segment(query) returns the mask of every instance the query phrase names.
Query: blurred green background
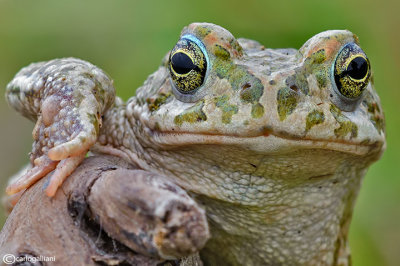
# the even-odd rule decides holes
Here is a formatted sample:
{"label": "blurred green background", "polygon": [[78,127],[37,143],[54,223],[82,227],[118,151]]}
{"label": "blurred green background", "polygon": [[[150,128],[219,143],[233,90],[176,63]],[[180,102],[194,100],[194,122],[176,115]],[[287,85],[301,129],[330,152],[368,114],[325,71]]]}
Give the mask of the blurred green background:
{"label": "blurred green background", "polygon": [[[381,98],[386,114],[388,145],[382,160],[372,166],[366,177],[358,199],[350,232],[350,240],[354,265],[400,265],[400,117],[398,108],[400,99],[399,79],[400,65],[400,1],[376,1],[372,0],[358,1],[290,1],[286,0],[276,1],[231,0],[221,1],[212,0],[192,1],[139,1],[73,0],[65,1],[43,0],[0,0],[0,88],[4,88],[20,68],[32,62],[72,56],[87,60],[101,67],[113,77],[119,95],[125,99],[134,94],[136,88],[157,68],[166,52],[173,47],[183,26],[195,21],[216,23],[230,30],[236,37],[244,37],[258,40],[267,47],[274,48],[292,47],[298,48],[309,38],[319,32],[329,29],[349,29],[359,36],[362,47],[370,59],[374,71],[376,88]],[[0,99],[0,185],[4,186],[7,178],[27,162],[33,124],[15,113],[7,105],[2,95]],[[5,217],[1,213],[0,222],[4,222]]]}

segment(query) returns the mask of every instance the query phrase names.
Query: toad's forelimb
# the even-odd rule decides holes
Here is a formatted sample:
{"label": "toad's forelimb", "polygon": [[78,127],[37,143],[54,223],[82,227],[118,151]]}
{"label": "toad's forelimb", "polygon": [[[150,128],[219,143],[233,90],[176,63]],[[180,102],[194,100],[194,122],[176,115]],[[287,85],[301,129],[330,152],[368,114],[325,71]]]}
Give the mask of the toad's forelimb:
{"label": "toad's forelimb", "polygon": [[54,196],[58,188],[69,174],[78,166],[91,146],[96,142],[102,122],[102,115],[113,105],[115,97],[115,90],[112,84],[112,80],[101,70],[95,66],[82,60],[71,58],[66,58],[32,64],[22,69],[6,87],[6,97],[9,104],[23,115],[37,123],[32,133],[34,141],[30,158],[33,167],[16,181],[7,187],[7,194],[14,194],[27,188],[50,172],[55,170],[49,181],[46,191],[47,196]]}

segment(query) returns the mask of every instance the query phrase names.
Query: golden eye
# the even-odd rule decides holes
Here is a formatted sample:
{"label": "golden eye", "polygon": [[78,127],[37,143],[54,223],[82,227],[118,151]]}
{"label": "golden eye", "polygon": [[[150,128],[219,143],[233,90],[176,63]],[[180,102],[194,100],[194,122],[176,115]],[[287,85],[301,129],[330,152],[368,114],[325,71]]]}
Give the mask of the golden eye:
{"label": "golden eye", "polygon": [[335,62],[334,69],[334,78],[337,88],[341,95],[345,96],[346,98],[353,99],[360,97],[362,93],[368,84],[371,73],[369,61],[362,49],[354,43],[348,43],[342,48],[337,57]]}
{"label": "golden eye", "polygon": [[171,79],[175,89],[182,94],[194,94],[203,84],[206,76],[207,68],[207,57],[205,49],[201,42],[192,36],[183,36],[178,42],[170,53],[169,64],[169,68]]}

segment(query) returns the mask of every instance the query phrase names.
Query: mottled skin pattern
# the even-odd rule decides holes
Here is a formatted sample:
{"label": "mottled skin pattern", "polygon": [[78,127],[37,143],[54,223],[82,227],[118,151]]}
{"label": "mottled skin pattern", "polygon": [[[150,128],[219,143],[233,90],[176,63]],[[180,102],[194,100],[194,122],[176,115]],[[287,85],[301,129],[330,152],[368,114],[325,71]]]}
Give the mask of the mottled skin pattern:
{"label": "mottled skin pattern", "polygon": [[[209,58],[208,72],[203,85],[192,95],[182,95],[172,88],[168,54],[158,70],[147,79],[136,95],[125,104],[118,98],[114,101],[114,92],[110,79],[91,64],[75,59],[64,59],[30,65],[21,71],[7,88],[7,97],[11,105],[25,115],[39,121],[34,131],[35,142],[31,156],[37,170],[24,176],[9,187],[8,192],[14,193],[30,186],[34,181],[24,182],[37,172],[36,179],[46,174],[37,158],[44,158],[53,163],[49,169],[60,173],[58,161],[64,162],[64,167],[73,170],[76,166],[68,161],[80,156],[93,144],[93,136],[99,135],[91,151],[117,155],[147,171],[163,175],[188,191],[195,200],[203,204],[208,216],[212,237],[200,253],[205,265],[346,265],[351,263],[347,237],[353,207],[362,179],[369,165],[379,159],[385,147],[384,115],[371,78],[360,98],[349,100],[341,96],[334,84],[332,67],[341,47],[348,43],[358,43],[357,37],[348,31],[327,31],[314,36],[299,49],[268,49],[254,41],[234,38],[227,30],[213,24],[195,23],[183,29],[182,35],[194,36],[204,44]],[[51,180],[49,185],[54,192],[60,183],[52,185]],[[69,96],[68,104],[62,101]]]}

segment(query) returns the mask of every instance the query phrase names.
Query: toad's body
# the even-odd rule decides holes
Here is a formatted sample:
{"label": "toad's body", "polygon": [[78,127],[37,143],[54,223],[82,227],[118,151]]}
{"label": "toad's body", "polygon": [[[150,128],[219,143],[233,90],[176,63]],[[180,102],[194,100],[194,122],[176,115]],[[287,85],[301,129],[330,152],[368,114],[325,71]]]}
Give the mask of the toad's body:
{"label": "toad's body", "polygon": [[52,197],[64,179],[83,159],[86,152],[93,144],[92,151],[117,155],[147,171],[160,174],[187,190],[193,198],[205,206],[212,237],[201,252],[202,261],[210,265],[232,264],[237,265],[318,264],[329,265],[349,262],[347,235],[355,198],[358,192],[362,178],[370,164],[379,158],[385,146],[384,119],[378,96],[373,87],[369,62],[353,34],[347,31],[327,31],[312,37],[300,50],[288,49],[266,49],[257,42],[243,39],[236,40],[227,30],[215,25],[202,23],[190,25],[183,30],[180,40],[158,69],[126,104],[115,98],[112,82],[101,70],[86,62],[76,59],[62,59],[34,64],[22,70],[7,87],[7,96],[11,105],[28,117],[39,120],[34,130],[35,141],[31,158],[33,168],[7,189],[10,194],[26,188],[47,173],[56,169],[45,192]]}

